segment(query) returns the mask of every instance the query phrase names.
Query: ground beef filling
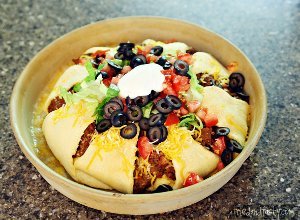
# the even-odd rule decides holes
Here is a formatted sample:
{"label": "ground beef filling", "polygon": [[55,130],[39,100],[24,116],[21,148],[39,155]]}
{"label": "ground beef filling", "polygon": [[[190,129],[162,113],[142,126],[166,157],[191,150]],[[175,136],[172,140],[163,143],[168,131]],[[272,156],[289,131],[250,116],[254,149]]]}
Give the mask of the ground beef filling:
{"label": "ground beef filling", "polygon": [[[172,162],[166,158],[162,152],[156,153],[158,152],[154,151],[149,155],[148,162],[150,165],[150,171],[151,175],[156,177],[157,178],[161,178],[164,174],[169,178],[172,180],[176,180],[174,167],[173,166]],[[147,188],[151,186],[151,181],[152,177],[148,173],[144,173],[142,168],[138,166],[140,165],[138,163],[136,160],[135,166],[134,177],[134,181],[133,192],[136,193],[141,193],[145,192]],[[144,159],[140,158],[138,159],[142,160]]]}
{"label": "ground beef filling", "polygon": [[79,145],[76,152],[72,157],[75,158],[80,157],[85,153],[89,146],[93,136],[95,134],[96,130],[96,128],[95,123],[91,123],[85,130],[82,136],[81,137],[81,141],[80,139]]}
{"label": "ground beef filling", "polygon": [[65,103],[64,99],[59,97],[60,96],[57,96],[53,99],[52,99],[48,107],[48,111],[49,113],[58,109],[64,105],[65,105]]}

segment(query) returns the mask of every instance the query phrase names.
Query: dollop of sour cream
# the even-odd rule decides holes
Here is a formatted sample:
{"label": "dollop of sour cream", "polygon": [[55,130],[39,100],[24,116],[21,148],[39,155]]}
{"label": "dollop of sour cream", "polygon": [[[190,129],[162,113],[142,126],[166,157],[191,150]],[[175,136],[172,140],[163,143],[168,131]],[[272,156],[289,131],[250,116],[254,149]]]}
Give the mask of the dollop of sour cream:
{"label": "dollop of sour cream", "polygon": [[124,98],[125,98],[129,96],[131,99],[135,98],[139,96],[145,96],[150,94],[152,89],[153,90],[157,92],[161,92],[163,89],[163,83],[165,79],[165,76],[160,71],[164,69],[159,65],[154,63],[150,63],[150,64],[139,65],[130,71],[121,78],[118,83],[118,86],[120,90],[120,96]]}

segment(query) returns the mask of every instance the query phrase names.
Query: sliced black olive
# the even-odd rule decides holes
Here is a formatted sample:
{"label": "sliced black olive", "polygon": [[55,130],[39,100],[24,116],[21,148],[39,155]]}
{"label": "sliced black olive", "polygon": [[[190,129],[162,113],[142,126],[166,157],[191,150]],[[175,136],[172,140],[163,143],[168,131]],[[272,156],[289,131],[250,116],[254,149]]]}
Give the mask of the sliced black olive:
{"label": "sliced black olive", "polygon": [[188,76],[189,66],[185,61],[181,60],[176,60],[174,64],[174,67],[176,74],[184,76]]}
{"label": "sliced black olive", "polygon": [[232,73],[229,77],[229,86],[232,91],[242,91],[245,81],[245,80],[244,76],[240,73],[235,72],[237,73]]}
{"label": "sliced black olive", "polygon": [[165,98],[167,102],[171,105],[172,109],[176,109],[174,110],[180,109],[180,108],[182,104],[181,100],[177,97],[173,95],[167,95],[169,96],[165,96],[167,97]]}
{"label": "sliced black olive", "polygon": [[149,101],[149,97],[147,96],[139,96],[134,99],[135,104],[141,107],[145,106]]}
{"label": "sliced black olive", "polygon": [[127,117],[125,113],[120,110],[116,111],[114,111],[111,115],[111,121],[112,125],[116,127],[120,127],[126,124],[127,122]]}
{"label": "sliced black olive", "polygon": [[119,65],[114,63],[113,61],[109,60],[107,60],[108,65],[117,71],[119,71],[123,69],[123,67]]}
{"label": "sliced black olive", "polygon": [[150,54],[152,54],[156,56],[160,56],[161,55],[163,51],[163,47],[159,46],[157,46],[153,47],[150,51]]}
{"label": "sliced black olive", "polygon": [[92,63],[93,67],[97,69],[99,65],[99,63],[97,63],[97,61],[93,59],[91,59],[90,62]]}
{"label": "sliced black olive", "polygon": [[222,152],[221,159],[225,166],[226,166],[230,163],[232,162],[233,158],[233,156],[231,151],[227,149],[226,149]]}
{"label": "sliced black olive", "polygon": [[130,139],[136,136],[137,132],[137,126],[133,123],[130,124],[125,127],[121,129],[120,133],[121,137],[125,138],[126,139]]}
{"label": "sliced black olive", "polygon": [[135,44],[133,43],[120,43],[119,46],[118,50],[116,51],[120,52],[124,52],[124,50],[130,49],[134,48]]}
{"label": "sliced black olive", "polygon": [[148,138],[150,142],[154,143],[152,144],[156,144],[160,143],[161,137],[162,139],[162,129],[161,131],[160,127],[156,126],[154,127],[152,127],[148,130],[147,135]]}
{"label": "sliced black olive", "polygon": [[129,108],[128,106],[127,115],[129,120],[132,121],[137,121],[141,120],[141,119],[143,115],[143,113],[140,107],[138,106],[130,106]]}
{"label": "sliced black olive", "polygon": [[117,52],[114,56],[115,59],[123,60],[124,58],[124,54],[121,52]]}
{"label": "sliced black olive", "polygon": [[154,126],[159,126],[164,124],[165,120],[164,116],[162,115],[164,114],[158,113],[153,115],[149,118],[149,126],[153,127]]}
{"label": "sliced black olive", "polygon": [[165,68],[165,70],[170,68],[172,65],[166,58],[162,57],[160,57],[157,61],[156,63],[163,67],[164,70]]}
{"label": "sliced black olive", "polygon": [[249,98],[250,98],[248,94],[247,94],[243,91],[238,91],[240,92],[236,92],[237,96],[241,99],[247,102],[248,104],[249,102]]}
{"label": "sliced black olive", "polygon": [[151,92],[148,96],[150,100],[154,100],[156,98],[160,95],[160,93],[153,90],[151,90]]}
{"label": "sliced black olive", "polygon": [[217,136],[225,136],[229,134],[230,133],[230,129],[227,127],[219,127],[215,129],[215,132]]}
{"label": "sliced black olive", "polygon": [[96,126],[96,130],[100,133],[101,133],[107,130],[112,126],[111,121],[107,119],[104,119],[100,121]]}
{"label": "sliced black olive", "polygon": [[150,128],[149,124],[149,120],[146,118],[142,118],[139,122],[139,127],[143,130],[148,130]]}
{"label": "sliced black olive", "polygon": [[118,97],[115,97],[111,99],[110,100],[111,103],[113,101],[118,103],[121,107],[122,110],[124,107],[122,100]]}
{"label": "sliced black olive", "polygon": [[121,110],[122,109],[119,103],[114,101],[111,101],[107,102],[104,106],[103,111],[104,109],[104,114],[105,118],[108,118],[106,119],[110,118],[110,115],[114,112],[118,110]]}
{"label": "sliced black olive", "polygon": [[130,106],[134,103],[133,102],[130,98],[129,96],[127,97],[126,97],[125,101],[127,106],[129,107]]}
{"label": "sliced black olive", "polygon": [[130,49],[131,50],[128,49],[123,52],[124,56],[125,59],[130,60],[135,56],[137,55]]}
{"label": "sliced black olive", "polygon": [[156,104],[156,108],[160,113],[167,114],[171,112],[172,112],[173,109],[171,104],[165,99],[163,99],[159,100]]}
{"label": "sliced black olive", "polygon": [[233,152],[240,153],[242,152],[243,148],[236,140],[231,139],[230,142],[231,146],[232,144]]}
{"label": "sliced black olive", "polygon": [[146,58],[144,55],[137,55],[133,57],[130,62],[130,66],[133,68],[135,68],[137,66],[142,65],[147,63]]}
{"label": "sliced black olive", "polygon": [[99,78],[97,77],[101,75],[103,79],[105,79],[109,78],[109,76],[107,72],[103,71],[96,70],[96,79]]}
{"label": "sliced black olive", "polygon": [[168,135],[168,131],[166,127],[167,126],[162,125],[160,128],[162,132],[162,136],[161,137],[160,142],[162,142],[166,140]]}
{"label": "sliced black olive", "polygon": [[160,193],[170,191],[174,190],[173,189],[171,186],[164,184],[163,185],[159,185],[155,191],[152,192],[155,193]]}

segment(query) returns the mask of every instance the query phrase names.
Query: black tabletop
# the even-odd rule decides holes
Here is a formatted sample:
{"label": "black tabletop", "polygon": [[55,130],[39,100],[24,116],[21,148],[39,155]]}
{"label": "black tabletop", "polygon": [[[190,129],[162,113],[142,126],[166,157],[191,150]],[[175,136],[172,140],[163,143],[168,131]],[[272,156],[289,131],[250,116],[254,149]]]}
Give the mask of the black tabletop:
{"label": "black tabletop", "polygon": [[300,2],[296,0],[267,0],[195,1],[168,1],[160,0],[152,1],[106,0],[102,1],[92,0],[81,1],[63,0],[41,1],[25,0],[19,1],[1,0],[0,7],[0,123],[0,188],[0,218],[33,219],[37,218],[62,219],[112,219],[135,218],[131,216],[123,216],[95,210],[79,204],[65,197],[50,186],[25,157],[18,146],[9,124],[9,100],[14,83],[24,67],[36,53],[56,38],[74,29],[87,24],[109,18],[134,15],[150,15],[176,18],[197,23],[222,35],[238,46],[252,61],[260,73],[266,89],[268,98],[268,117],[265,130],[255,150],[245,162],[237,174],[221,189],[207,198],[191,206],[172,212],[144,217],[153,219],[218,218],[249,216],[256,217],[264,217],[268,214],[295,217],[299,214],[299,178],[300,112]]}

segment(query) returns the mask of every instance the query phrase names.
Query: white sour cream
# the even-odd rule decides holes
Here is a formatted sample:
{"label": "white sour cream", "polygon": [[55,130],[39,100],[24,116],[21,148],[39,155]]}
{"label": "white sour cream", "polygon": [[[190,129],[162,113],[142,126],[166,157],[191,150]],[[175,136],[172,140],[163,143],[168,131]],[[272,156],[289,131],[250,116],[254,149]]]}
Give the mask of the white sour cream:
{"label": "white sour cream", "polygon": [[164,69],[159,65],[154,63],[149,63],[151,64],[146,64],[138,66],[133,69],[126,74],[119,80],[118,85],[118,86],[120,90],[120,96],[124,98],[128,97],[128,96],[132,99],[137,97],[140,96],[145,96],[150,94],[152,89],[153,90],[157,92],[161,92],[163,89],[163,83],[165,79],[165,76],[160,71]]}

